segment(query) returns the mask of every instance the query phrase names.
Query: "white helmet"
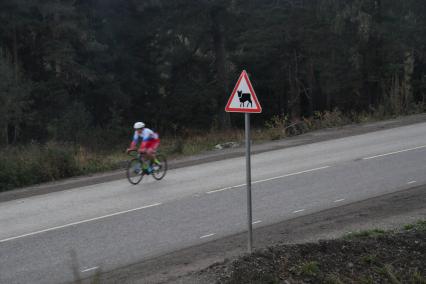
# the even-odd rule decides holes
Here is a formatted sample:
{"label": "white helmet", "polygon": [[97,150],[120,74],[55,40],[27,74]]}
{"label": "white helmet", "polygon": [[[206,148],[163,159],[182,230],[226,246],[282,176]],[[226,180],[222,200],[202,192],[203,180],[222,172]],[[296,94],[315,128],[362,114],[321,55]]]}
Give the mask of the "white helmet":
{"label": "white helmet", "polygon": [[141,129],[145,127],[145,124],[142,122],[136,122],[134,125],[134,129],[136,130]]}

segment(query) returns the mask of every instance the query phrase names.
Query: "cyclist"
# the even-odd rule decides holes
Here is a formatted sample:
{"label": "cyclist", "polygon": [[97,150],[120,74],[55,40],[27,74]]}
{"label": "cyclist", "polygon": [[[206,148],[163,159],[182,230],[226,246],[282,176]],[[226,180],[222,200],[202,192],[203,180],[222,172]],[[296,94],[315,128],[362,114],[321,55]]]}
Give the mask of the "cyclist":
{"label": "cyclist", "polygon": [[139,154],[140,153],[144,155],[142,157],[147,159],[151,162],[147,165],[149,163],[144,163],[143,162],[144,166],[143,170],[147,172],[148,174],[152,172],[151,164],[155,163],[159,164],[159,162],[156,158],[155,154],[158,147],[159,147],[160,143],[159,135],[150,129],[145,127],[145,123],[141,122],[136,122],[134,125],[134,130],[135,130],[132,141],[129,148],[126,150],[129,152],[136,149],[137,144],[140,140],[141,142],[140,146],[138,150]]}

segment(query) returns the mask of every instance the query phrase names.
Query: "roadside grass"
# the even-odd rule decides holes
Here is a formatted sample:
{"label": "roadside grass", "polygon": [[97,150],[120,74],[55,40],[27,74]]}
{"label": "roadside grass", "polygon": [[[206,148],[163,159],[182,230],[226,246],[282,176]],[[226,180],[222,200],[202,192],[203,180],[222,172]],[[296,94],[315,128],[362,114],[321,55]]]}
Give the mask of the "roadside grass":
{"label": "roadside grass", "polygon": [[393,284],[401,284],[400,279],[399,281],[397,277],[395,274],[394,270],[391,265],[387,264],[384,265],[384,266],[378,269],[378,272],[388,279],[389,282]]}
{"label": "roadside grass", "polygon": [[413,224],[409,226],[405,226],[405,230],[411,230],[422,231],[426,231],[426,220],[420,220],[422,221],[418,221],[418,222]]}
{"label": "roadside grass", "polygon": [[404,226],[405,231],[406,230],[410,230],[415,228],[415,224],[408,224]]}
{"label": "roadside grass", "polygon": [[[92,140],[92,145],[86,147],[81,145],[51,141],[45,144],[34,144],[7,147],[0,150],[0,192],[31,185],[77,176],[113,170],[122,168],[129,157],[124,152],[127,146],[128,141],[117,142],[117,137],[113,147],[107,148],[101,143],[102,139],[97,133],[93,133],[94,137],[85,139],[87,144]],[[338,127],[354,123],[371,122],[396,117],[386,113],[382,108],[368,112],[354,113],[344,113],[338,109],[331,111],[317,112],[310,118],[303,118],[293,122],[287,115],[275,116],[266,123],[263,128],[252,129],[252,140],[256,143],[281,139],[324,128]],[[231,142],[241,145],[244,139],[244,133],[243,129],[221,130],[213,129],[208,131],[198,131],[184,130],[182,137],[163,137],[159,151],[166,155],[170,159],[197,154],[214,149],[215,145]],[[424,109],[418,109],[415,113],[419,113]]]}
{"label": "roadside grass", "polygon": [[303,276],[310,277],[316,276],[320,273],[320,269],[317,261],[310,261],[303,263],[301,266],[296,269],[295,268],[296,273]]}
{"label": "roadside grass", "polygon": [[377,263],[378,258],[376,254],[366,254],[368,255],[364,255],[361,257],[361,261],[363,264],[370,265]]}
{"label": "roadside grass", "polygon": [[227,142],[232,141],[239,143],[244,140],[244,132],[240,129],[236,129],[232,130],[227,130],[203,132],[190,132],[186,134],[184,138],[164,138],[165,144],[161,146],[164,152],[170,156],[186,156],[198,154],[202,152],[214,149],[214,146],[220,144]]}
{"label": "roadside grass", "polygon": [[357,232],[353,232],[346,234],[343,238],[347,240],[357,239],[362,238],[374,238],[382,236],[388,233],[388,232],[385,231],[380,229],[373,229],[371,230],[365,230]]}
{"label": "roadside grass", "polygon": [[404,225],[403,229],[406,231],[413,231],[422,232],[426,232],[426,220],[421,220],[415,223],[409,224]]}
{"label": "roadside grass", "polygon": [[338,275],[334,274],[329,274],[331,275],[327,275],[324,282],[326,283],[324,284],[344,284],[344,283],[340,278]]}
{"label": "roadside grass", "polygon": [[374,280],[372,276],[370,275],[366,276],[361,276],[359,280],[359,283],[362,284],[374,284]]}
{"label": "roadside grass", "polygon": [[69,144],[51,142],[43,145],[33,144],[25,146],[11,147],[0,150],[0,191],[4,191],[19,187],[57,180],[69,177],[116,169],[119,168],[118,161],[124,158],[124,156],[116,153],[111,155],[104,155],[101,153],[93,153],[80,146]]}
{"label": "roadside grass", "polygon": [[417,268],[411,273],[411,282],[417,284],[426,284],[426,277],[423,277],[422,275]]}

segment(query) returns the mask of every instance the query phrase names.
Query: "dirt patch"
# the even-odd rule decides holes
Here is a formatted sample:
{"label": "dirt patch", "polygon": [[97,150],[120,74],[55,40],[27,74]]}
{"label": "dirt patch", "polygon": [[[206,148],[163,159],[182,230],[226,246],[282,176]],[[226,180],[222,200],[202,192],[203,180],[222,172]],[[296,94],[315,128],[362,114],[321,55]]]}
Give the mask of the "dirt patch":
{"label": "dirt patch", "polygon": [[246,255],[231,262],[214,265],[199,273],[204,278],[216,279],[216,283],[333,283],[426,283],[426,220],[414,226],[407,226],[404,230],[396,232],[386,232],[378,230],[367,231],[347,236],[341,239],[294,245],[278,245],[257,251],[250,256]]}

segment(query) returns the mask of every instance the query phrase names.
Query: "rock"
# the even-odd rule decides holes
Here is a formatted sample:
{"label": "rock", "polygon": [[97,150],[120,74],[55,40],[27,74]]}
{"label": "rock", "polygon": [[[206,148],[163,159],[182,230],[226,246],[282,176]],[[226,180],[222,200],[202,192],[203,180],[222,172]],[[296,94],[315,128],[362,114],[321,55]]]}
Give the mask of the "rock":
{"label": "rock", "polygon": [[218,150],[220,150],[228,148],[235,148],[240,146],[239,143],[235,142],[224,142],[226,143],[218,144],[214,147],[214,148]]}
{"label": "rock", "polygon": [[214,148],[218,150],[224,149],[223,148],[223,146],[221,144],[217,144]]}

